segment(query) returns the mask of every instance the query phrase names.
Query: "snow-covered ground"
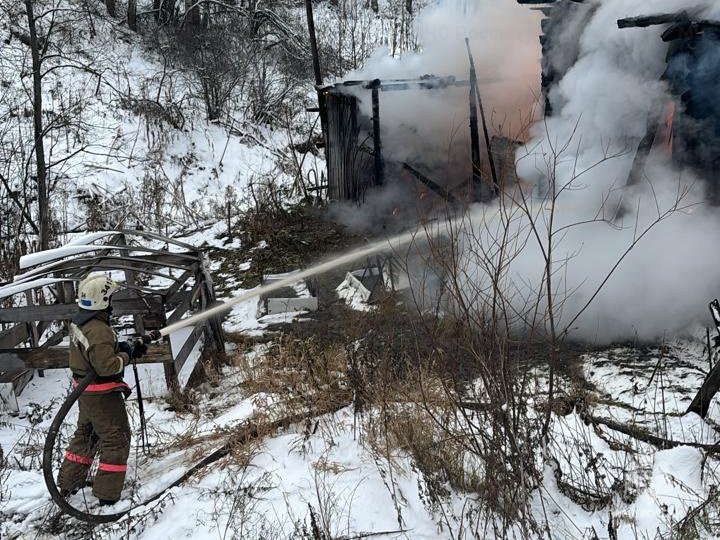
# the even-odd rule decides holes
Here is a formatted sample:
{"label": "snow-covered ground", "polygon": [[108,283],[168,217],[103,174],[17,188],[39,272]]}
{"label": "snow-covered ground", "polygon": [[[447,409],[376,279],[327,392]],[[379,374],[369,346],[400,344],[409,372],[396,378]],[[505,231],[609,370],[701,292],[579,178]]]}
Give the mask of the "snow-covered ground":
{"label": "snow-covered ground", "polygon": [[[130,228],[140,225],[152,231],[175,234],[179,228],[189,230],[216,223],[230,205],[235,213],[247,203],[249,185],[271,182],[286,186],[294,181],[291,171],[280,163],[291,161],[288,145],[306,138],[305,130],[318,116],[304,111],[306,95],[312,100],[312,85],[296,88],[297,114],[291,127],[274,129],[245,121],[243,114],[247,104],[243,96],[233,96],[219,122],[207,123],[204,113],[204,106],[191,70],[167,59],[167,45],[146,40],[104,14],[102,3],[87,19],[73,17],[73,9],[87,9],[71,0],[66,12],[60,11],[45,66],[47,73],[43,79],[43,97],[46,122],[67,116],[67,120],[48,132],[46,143],[52,188],[50,200],[61,233],[84,229],[90,213],[95,213],[95,219]],[[23,9],[19,6],[0,10],[0,37],[3,42],[0,68],[3,90],[0,96],[0,112],[11,111],[0,118],[2,141],[0,160],[8,165],[2,172],[14,189],[22,189],[22,160],[6,160],[32,139],[32,117],[11,112],[31,108],[27,91],[27,74],[17,71],[29,68],[29,48],[16,37],[25,22]],[[304,173],[319,168],[318,157],[310,153],[298,160]]]}
{"label": "snow-covered ground", "polygon": [[[473,537],[470,517],[475,495],[451,490],[442,504],[428,500],[426,478],[408,453],[394,452],[390,461],[373,448],[351,406],[313,420],[314,425],[295,424],[238,448],[173,489],[165,490],[203,457],[223,446],[235,429],[252,419],[273,417],[282,408],[277,395],[249,392],[245,383],[253,372],[246,367],[262,362],[267,347],[257,345],[232,366],[226,366],[214,386],[205,385],[194,397],[197,404],[188,412],[171,411],[162,397],[150,397],[146,405],[151,449],[145,454],[139,449],[137,401],[132,396],[127,403],[135,436],[124,497],[117,509],[124,509],[160,494],[152,503],[137,507],[115,524],[99,526],[94,533],[109,538],[311,538],[312,522],[335,538],[359,538],[366,534],[381,538],[429,539],[492,538],[481,531]],[[546,456],[543,483],[533,491],[531,505],[536,521],[549,524],[547,538],[674,538],[680,521],[712,495],[720,478],[719,461],[701,448],[682,445],[664,451],[602,426],[588,425],[577,410],[553,419],[549,446],[538,455]],[[688,443],[715,444],[718,407],[713,405],[706,421],[682,414],[704,377],[706,354],[699,343],[684,341],[661,350],[621,348],[587,355],[583,368],[592,389],[587,398],[592,416],[635,425],[665,438]],[[0,439],[7,465],[0,478],[0,532],[3,538],[85,538],[89,530],[69,519],[51,532],[46,531],[57,512],[46,491],[40,467],[42,443],[55,411],[70,389],[67,370],[51,370],[33,380],[20,397],[21,416],[0,418]],[[261,334],[263,325],[256,317],[255,305],[235,310],[228,326],[250,328]],[[163,390],[156,367],[145,367],[140,371],[145,396],[158,396]],[[70,499],[80,509],[93,499],[86,490]],[[71,413],[62,436],[68,437],[76,413]]]}

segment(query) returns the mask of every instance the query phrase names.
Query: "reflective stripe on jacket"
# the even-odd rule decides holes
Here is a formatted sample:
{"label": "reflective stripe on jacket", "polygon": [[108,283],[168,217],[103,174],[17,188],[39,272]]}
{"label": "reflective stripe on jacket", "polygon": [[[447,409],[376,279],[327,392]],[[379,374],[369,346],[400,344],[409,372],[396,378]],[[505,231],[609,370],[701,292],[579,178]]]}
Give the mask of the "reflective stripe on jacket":
{"label": "reflective stripe on jacket", "polygon": [[[117,382],[112,381],[106,382],[94,383],[87,386],[84,392],[104,393],[106,392],[120,389],[124,391],[126,390],[130,391],[130,387],[123,381]],[[74,378],[72,382],[73,389],[79,385],[78,381]]]}

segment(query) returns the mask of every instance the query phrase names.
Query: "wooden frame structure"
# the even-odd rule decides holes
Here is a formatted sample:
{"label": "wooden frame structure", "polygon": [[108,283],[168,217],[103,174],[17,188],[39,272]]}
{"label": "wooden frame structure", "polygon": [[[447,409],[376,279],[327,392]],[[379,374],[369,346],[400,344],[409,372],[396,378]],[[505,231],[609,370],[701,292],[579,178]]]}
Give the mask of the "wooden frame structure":
{"label": "wooden frame structure", "polygon": [[[76,284],[91,272],[109,272],[116,281],[122,282],[121,290],[113,295],[113,315],[132,320],[132,333],[140,335],[150,330],[157,330],[180,320],[193,311],[205,309],[216,302],[214,288],[203,253],[191,245],[150,232],[133,230],[90,233],[62,247],[26,256],[19,263],[25,272],[15,277],[13,282],[0,287],[0,406],[17,413],[17,397],[37,370],[68,367],[67,347],[62,345],[68,333],[69,321],[77,311]],[[224,355],[224,336],[219,319],[211,318],[183,332],[179,339],[166,338],[162,344],[151,347],[143,363],[162,363],[168,389],[182,389],[185,385],[177,378],[182,369],[194,370],[199,356],[196,351],[199,343],[202,354]],[[192,356],[193,366],[185,365]]]}
{"label": "wooden frame structure", "polygon": [[[425,75],[417,79],[346,81],[318,88],[324,128],[328,176],[328,199],[364,203],[367,190],[383,186],[403,176],[413,182],[417,181],[441,199],[452,205],[460,203],[469,198],[473,202],[490,200],[500,194],[501,188],[495,164],[496,149],[492,144],[479,87],[479,82],[490,82],[494,79],[478,79],[469,43],[466,37],[469,66],[469,80],[458,80],[453,76],[441,77]],[[466,195],[454,192],[446,186],[419,171],[417,163],[398,162],[384,153],[382,140],[381,95],[391,92],[415,91],[437,91],[450,88],[468,89],[468,113],[471,157],[469,167],[471,174],[465,187]],[[360,103],[366,100],[370,105],[369,115],[361,111]],[[488,160],[488,172],[481,166],[484,158]]]}
{"label": "wooden frame structure", "polygon": [[[328,176],[328,197],[332,200],[345,200],[363,203],[366,190],[386,184],[387,166],[381,139],[381,93],[413,90],[433,91],[448,88],[464,88],[470,86],[470,80],[457,81],[453,76],[445,77],[425,76],[418,79],[353,81],[346,81],[319,88],[321,113],[326,123],[325,136]],[[360,97],[369,94],[372,114],[369,118],[362,114],[359,107]],[[435,188],[437,183],[425,184],[443,198],[446,192]]]}

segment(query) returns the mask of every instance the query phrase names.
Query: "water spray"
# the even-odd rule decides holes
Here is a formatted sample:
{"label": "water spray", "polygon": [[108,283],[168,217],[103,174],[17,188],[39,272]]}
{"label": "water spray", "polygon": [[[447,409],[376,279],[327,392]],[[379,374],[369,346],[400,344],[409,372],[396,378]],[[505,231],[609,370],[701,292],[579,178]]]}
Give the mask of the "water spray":
{"label": "water spray", "polygon": [[166,336],[180,329],[193,325],[229,310],[235,305],[244,302],[262,295],[291,285],[301,280],[318,275],[377,253],[388,251],[393,251],[412,244],[418,237],[420,231],[412,231],[375,242],[347,253],[336,256],[329,260],[315,265],[290,275],[282,279],[246,292],[223,303],[209,308],[204,311],[170,325],[160,330],[161,336]]}
{"label": "water spray", "polygon": [[[166,336],[180,329],[193,325],[229,310],[235,305],[288,286],[306,278],[312,277],[378,253],[389,251],[394,251],[412,244],[416,241],[428,240],[434,236],[441,236],[449,234],[456,229],[461,222],[469,220],[469,216],[465,216],[436,223],[432,230],[428,227],[407,232],[375,242],[347,253],[338,255],[326,261],[292,274],[282,279],[246,292],[221,304],[209,308],[204,311],[170,325],[160,330],[161,336]],[[486,218],[494,218],[501,211],[497,208],[490,211],[486,206],[479,211]]]}
{"label": "water spray", "polygon": [[[174,323],[160,330],[160,334],[164,337],[180,329],[193,325],[229,310],[235,305],[291,285],[301,280],[318,275],[378,253],[398,250],[417,242],[426,242],[435,237],[449,236],[458,232],[463,224],[473,223],[476,218],[486,223],[498,217],[502,210],[507,210],[507,205],[491,206],[483,205],[464,213],[459,217],[425,224],[414,230],[383,239],[346,253],[337,255],[328,260],[287,276],[282,279],[246,292],[223,303],[209,308],[190,317]],[[538,219],[536,212],[549,211],[556,212],[561,211],[576,210],[576,207],[554,203],[550,206],[546,205],[546,201],[523,200],[512,205],[514,209],[519,210],[520,214],[534,221]]]}

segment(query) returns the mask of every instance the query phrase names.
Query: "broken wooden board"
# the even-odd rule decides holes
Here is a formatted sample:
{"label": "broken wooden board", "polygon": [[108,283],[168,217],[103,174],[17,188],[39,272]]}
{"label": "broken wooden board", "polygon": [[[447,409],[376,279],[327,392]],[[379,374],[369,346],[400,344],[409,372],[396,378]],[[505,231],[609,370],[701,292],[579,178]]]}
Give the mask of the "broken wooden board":
{"label": "broken wooden board", "polygon": [[17,398],[32,378],[34,373],[34,369],[28,369],[20,355],[16,355],[6,354],[0,363],[0,408],[4,409],[13,415],[19,413]]}

